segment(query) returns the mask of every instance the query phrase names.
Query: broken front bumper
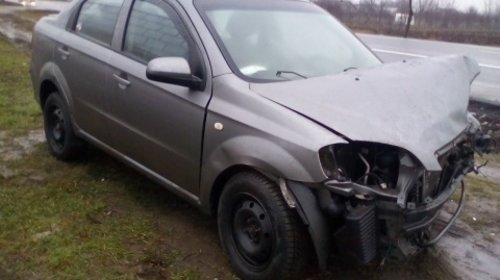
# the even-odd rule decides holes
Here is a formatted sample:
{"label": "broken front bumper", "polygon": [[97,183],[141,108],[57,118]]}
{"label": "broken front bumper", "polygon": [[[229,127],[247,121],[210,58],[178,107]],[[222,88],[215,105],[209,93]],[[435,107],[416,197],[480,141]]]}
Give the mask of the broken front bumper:
{"label": "broken front bumper", "polygon": [[[462,211],[465,187],[463,181],[466,174],[478,170],[474,165],[474,153],[487,152],[489,144],[482,135],[470,134],[459,138],[451,144],[436,152],[436,156],[441,166],[441,171],[428,171],[404,151],[393,152],[390,147],[368,146],[364,143],[352,146],[334,147],[320,154],[325,169],[332,171],[329,176],[331,179],[323,183],[306,185],[298,182],[287,181],[280,185],[285,199],[291,208],[295,208],[308,228],[322,269],[326,268],[326,257],[332,253],[353,259],[361,263],[369,263],[378,257],[387,258],[403,258],[416,253],[427,247],[436,243],[449,229]],[[447,221],[439,219],[442,208],[449,201],[458,188],[461,188],[457,206]],[[379,175],[375,172],[391,166],[396,171]],[[390,161],[396,154],[400,162]],[[377,180],[366,179],[369,174]],[[382,155],[382,160],[377,161],[378,155]],[[359,163],[354,161],[359,156]]]}
{"label": "broken front bumper", "polygon": [[[340,183],[334,180],[325,183],[325,187],[333,193],[349,196],[356,201],[355,206],[345,210],[343,217],[343,225],[338,229],[334,231],[334,237],[337,250],[360,263],[369,263],[378,256],[402,258],[415,254],[423,248],[435,244],[446,232],[456,220],[462,210],[465,187],[463,183],[463,179],[468,170],[461,170],[460,175],[453,177],[437,196],[422,203],[406,202],[401,205],[402,194],[389,191],[374,190],[368,187],[353,183]],[[429,230],[440,215],[440,211],[449,200],[460,186],[461,192],[457,208],[450,218],[436,233]],[[364,199],[368,194],[372,199]],[[360,197],[360,193],[365,194]]]}

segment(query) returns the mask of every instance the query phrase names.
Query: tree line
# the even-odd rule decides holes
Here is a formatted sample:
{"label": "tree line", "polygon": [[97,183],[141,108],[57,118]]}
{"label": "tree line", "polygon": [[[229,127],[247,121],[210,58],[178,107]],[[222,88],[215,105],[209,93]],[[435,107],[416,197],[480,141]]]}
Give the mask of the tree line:
{"label": "tree line", "polygon": [[435,39],[460,42],[496,45],[500,45],[500,4],[494,0],[482,0],[483,9],[479,10],[471,5],[467,10],[458,10],[456,0],[362,0],[357,2],[346,0],[316,0],[315,2],[327,10],[353,29],[373,33]]}

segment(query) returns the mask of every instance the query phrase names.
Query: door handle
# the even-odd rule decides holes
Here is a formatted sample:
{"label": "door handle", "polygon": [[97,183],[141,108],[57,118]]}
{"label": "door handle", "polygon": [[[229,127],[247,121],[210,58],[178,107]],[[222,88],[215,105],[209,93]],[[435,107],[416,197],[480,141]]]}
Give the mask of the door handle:
{"label": "door handle", "polygon": [[62,59],[65,60],[70,56],[70,54],[69,50],[67,46],[62,46],[57,49],[57,50],[60,54]]}
{"label": "door handle", "polygon": [[120,89],[125,90],[129,85],[130,87],[131,82],[127,79],[125,74],[113,74],[113,78],[118,82],[118,85]]}

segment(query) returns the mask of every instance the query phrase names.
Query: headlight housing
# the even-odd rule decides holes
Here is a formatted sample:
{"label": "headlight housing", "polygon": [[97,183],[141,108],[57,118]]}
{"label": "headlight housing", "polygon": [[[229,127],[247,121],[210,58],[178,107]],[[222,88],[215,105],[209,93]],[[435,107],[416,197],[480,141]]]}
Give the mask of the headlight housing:
{"label": "headlight housing", "polygon": [[325,175],[332,179],[340,181],[349,181],[369,186],[379,186],[383,189],[389,188],[394,189],[397,185],[399,172],[401,161],[408,157],[408,153],[400,148],[383,144],[367,142],[354,142],[346,144],[336,144],[322,148],[319,152],[321,162]]}

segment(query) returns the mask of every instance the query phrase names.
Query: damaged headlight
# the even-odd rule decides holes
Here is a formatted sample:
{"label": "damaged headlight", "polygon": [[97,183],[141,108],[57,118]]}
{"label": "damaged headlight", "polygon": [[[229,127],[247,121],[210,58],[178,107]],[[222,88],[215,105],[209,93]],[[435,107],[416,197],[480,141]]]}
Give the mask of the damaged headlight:
{"label": "damaged headlight", "polygon": [[392,146],[383,144],[364,142],[355,142],[347,144],[339,144],[325,147],[320,150],[320,158],[325,174],[330,178],[342,182],[348,181],[367,186],[377,186],[384,190],[387,189],[395,189],[398,184],[398,179],[402,166],[416,167],[419,163],[409,153],[399,148]]}

